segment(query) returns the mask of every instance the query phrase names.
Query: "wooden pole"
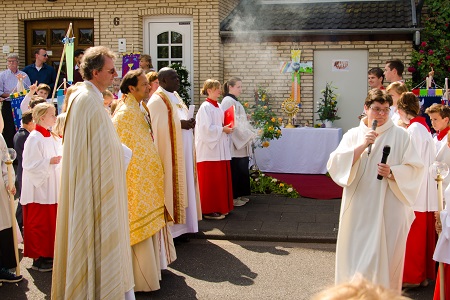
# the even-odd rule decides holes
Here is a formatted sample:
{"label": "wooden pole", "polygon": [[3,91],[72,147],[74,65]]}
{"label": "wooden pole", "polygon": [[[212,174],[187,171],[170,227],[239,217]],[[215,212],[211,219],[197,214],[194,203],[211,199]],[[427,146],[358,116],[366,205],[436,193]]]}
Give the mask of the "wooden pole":
{"label": "wooden pole", "polygon": [[68,30],[65,37],[66,38],[61,56],[60,62],[57,74],[56,80],[53,91],[52,96],[52,102],[53,102],[56,92],[56,91],[58,88],[59,77],[61,72],[62,65],[64,58],[64,57],[66,50],[67,45],[69,41],[69,39],[68,41],[69,35],[72,30],[72,23],[70,23],[69,26]]}
{"label": "wooden pole", "polygon": [[[439,214],[443,209],[443,198],[442,183],[443,179],[440,173],[437,174],[437,179],[436,179],[438,187],[438,206]],[[440,299],[444,300],[445,298],[445,291],[444,268],[444,264],[441,262],[439,262],[439,267],[440,279],[439,284],[440,282]]]}
{"label": "wooden pole", "polygon": [[[14,247],[16,262],[16,276],[20,276],[20,266],[18,249],[17,234],[17,221],[15,215],[15,210],[14,195],[9,192],[8,193],[10,198],[11,220],[12,229],[13,235],[13,239]],[[8,152],[8,160],[5,162],[7,166],[8,178],[8,184],[10,190],[14,185],[15,184],[14,180],[12,162],[13,162],[10,158]]]}

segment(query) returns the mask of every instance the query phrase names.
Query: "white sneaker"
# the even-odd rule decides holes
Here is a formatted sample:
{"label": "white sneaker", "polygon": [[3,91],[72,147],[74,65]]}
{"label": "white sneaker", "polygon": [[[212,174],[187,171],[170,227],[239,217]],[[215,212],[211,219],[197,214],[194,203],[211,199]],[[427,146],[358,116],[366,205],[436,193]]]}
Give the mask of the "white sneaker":
{"label": "white sneaker", "polygon": [[235,207],[238,207],[242,206],[246,204],[247,203],[243,201],[238,198],[237,199],[233,199],[233,203]]}
{"label": "white sneaker", "polygon": [[238,197],[238,199],[246,203],[250,201],[250,199],[248,198],[242,197]]}

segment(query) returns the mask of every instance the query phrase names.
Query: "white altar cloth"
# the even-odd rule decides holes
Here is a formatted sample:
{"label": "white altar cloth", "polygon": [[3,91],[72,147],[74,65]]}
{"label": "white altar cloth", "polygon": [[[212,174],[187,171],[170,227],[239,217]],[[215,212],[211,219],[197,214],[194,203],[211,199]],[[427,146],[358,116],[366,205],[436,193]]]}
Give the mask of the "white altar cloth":
{"label": "white altar cloth", "polygon": [[266,148],[259,148],[255,149],[255,154],[256,162],[260,170],[264,172],[283,173],[316,174],[327,174],[326,166],[330,153],[336,149],[342,137],[342,128],[323,128],[301,127],[299,128],[282,128],[282,135],[280,139],[270,141],[270,146]]}

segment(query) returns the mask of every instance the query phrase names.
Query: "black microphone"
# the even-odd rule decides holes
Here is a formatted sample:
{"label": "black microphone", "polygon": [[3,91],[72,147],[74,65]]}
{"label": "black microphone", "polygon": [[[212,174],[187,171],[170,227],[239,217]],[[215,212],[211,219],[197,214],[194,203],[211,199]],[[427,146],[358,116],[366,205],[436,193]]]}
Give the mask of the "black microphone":
{"label": "black microphone", "polygon": [[[381,161],[381,163],[385,164],[390,153],[391,148],[390,147],[389,145],[385,145],[383,149],[383,153]],[[378,174],[377,177],[378,180],[382,180],[383,178],[384,177]]]}
{"label": "black microphone", "polygon": [[[376,130],[377,125],[378,121],[377,120],[373,120],[372,126],[372,130]],[[372,145],[371,143],[368,147],[368,155],[370,155],[372,149]]]}

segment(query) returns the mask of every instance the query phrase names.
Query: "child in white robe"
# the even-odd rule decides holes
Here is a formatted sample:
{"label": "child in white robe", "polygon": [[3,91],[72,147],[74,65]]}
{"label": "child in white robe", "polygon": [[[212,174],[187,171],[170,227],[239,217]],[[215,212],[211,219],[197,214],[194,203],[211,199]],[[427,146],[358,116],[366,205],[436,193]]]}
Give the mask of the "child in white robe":
{"label": "child in white robe", "polygon": [[[437,190],[435,181],[432,177],[429,172],[424,172],[423,176],[420,181],[420,189],[419,193],[414,201],[413,207],[415,215],[415,219],[412,224],[408,236],[405,254],[405,260],[403,276],[403,287],[413,287],[421,285],[427,286],[428,282],[426,278],[435,280],[435,264],[432,258],[436,241],[436,236],[434,226],[434,212],[438,210],[437,200]],[[435,145],[428,126],[424,117],[418,115],[420,111],[419,99],[412,92],[406,92],[401,95],[397,102],[398,108],[398,113],[402,122],[407,125],[407,132],[411,135],[411,140],[423,162],[425,170],[428,170],[430,165],[434,162],[436,155]]]}
{"label": "child in white robe", "polygon": [[54,253],[54,246],[56,223],[57,201],[59,194],[60,171],[58,167],[61,160],[60,152],[61,143],[61,139],[50,131],[50,128],[54,126],[56,121],[55,108],[53,104],[47,103],[42,103],[33,108],[33,119],[36,124],[36,128],[30,134],[24,146],[22,167],[23,166],[22,188],[20,201],[23,209],[24,235],[24,255],[34,259],[32,269],[44,272],[52,270],[52,260]]}
{"label": "child in white robe", "polygon": [[198,111],[196,117],[195,138],[198,178],[201,206],[204,218],[217,220],[224,219],[227,214],[233,209],[233,203],[231,169],[230,165],[231,155],[229,144],[229,134],[233,132],[233,128],[228,124],[224,124],[224,113],[217,101],[221,93],[221,84],[216,80],[209,79],[205,81],[201,94],[209,96],[204,103],[203,102]]}

